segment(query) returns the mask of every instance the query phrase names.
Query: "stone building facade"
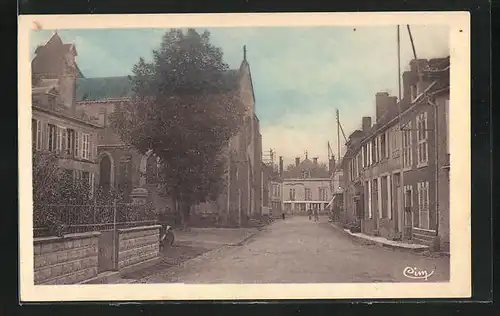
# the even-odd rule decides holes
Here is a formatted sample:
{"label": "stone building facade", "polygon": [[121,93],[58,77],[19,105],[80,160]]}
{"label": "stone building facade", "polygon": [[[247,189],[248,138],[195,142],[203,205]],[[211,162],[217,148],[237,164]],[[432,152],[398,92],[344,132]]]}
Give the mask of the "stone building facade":
{"label": "stone building facade", "polygon": [[400,103],[387,93],[376,93],[376,119],[373,127],[369,116],[362,119],[362,131],[354,131],[347,144],[348,150],[343,162],[346,189],[344,196],[346,221],[360,220],[363,233],[383,236],[390,239],[404,239],[446,250],[449,246],[449,209],[449,202],[441,204],[440,200],[448,199],[449,184],[446,180],[446,154],[442,149],[446,141],[446,105],[449,99],[449,57],[429,60],[415,60],[410,63],[411,70],[403,73],[403,97]]}
{"label": "stone building facade", "polygon": [[89,183],[92,193],[96,187],[99,171],[97,160],[97,150],[98,136],[101,130],[101,126],[91,121],[82,113],[76,109],[75,98],[75,88],[74,81],[78,78],[83,76],[78,68],[75,59],[77,55],[76,48],[71,44],[64,44],[57,33],[55,33],[47,42],[36,49],[32,64],[32,145],[34,150],[50,152],[57,154],[60,167],[67,172],[74,179],[80,179]]}
{"label": "stone building facade", "polygon": [[295,166],[290,166],[283,173],[281,184],[282,207],[285,213],[300,214],[306,214],[308,209],[317,210],[325,212],[332,197],[331,183],[329,171],[327,165],[322,165],[318,162],[318,158],[308,159],[307,152],[305,157],[301,162],[300,157],[295,158]]}
{"label": "stone building facade", "polygon": [[262,137],[260,133],[260,126],[258,118],[255,111],[255,97],[249,63],[246,58],[246,49],[244,46],[244,53],[243,60],[237,73],[237,78],[238,82],[237,87],[240,98],[245,108],[243,121],[243,125],[238,133],[230,139],[227,154],[227,167],[228,179],[226,189],[219,199],[218,204],[221,215],[235,225],[242,226],[247,224],[250,219],[260,219],[262,212],[262,188],[263,184],[262,153]]}

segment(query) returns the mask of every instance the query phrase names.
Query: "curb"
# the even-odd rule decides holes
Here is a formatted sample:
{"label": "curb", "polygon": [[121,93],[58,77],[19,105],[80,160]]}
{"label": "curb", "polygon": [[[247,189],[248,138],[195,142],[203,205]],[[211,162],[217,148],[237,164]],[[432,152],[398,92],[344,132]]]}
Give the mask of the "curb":
{"label": "curb", "polygon": [[246,241],[264,231],[265,229],[265,227],[261,227],[263,228],[258,228],[256,232],[252,233],[247,236],[242,240],[236,243],[224,244],[222,245],[233,246],[242,246]]}
{"label": "curb", "polygon": [[345,235],[357,242],[362,243],[366,245],[377,245],[381,247],[400,251],[404,252],[408,252],[418,254],[425,255],[425,253],[429,251],[428,249],[420,248],[407,248],[400,246],[388,244],[371,240],[368,240],[361,237],[350,234],[347,232],[342,228],[333,223],[330,223],[331,226],[340,231]]}

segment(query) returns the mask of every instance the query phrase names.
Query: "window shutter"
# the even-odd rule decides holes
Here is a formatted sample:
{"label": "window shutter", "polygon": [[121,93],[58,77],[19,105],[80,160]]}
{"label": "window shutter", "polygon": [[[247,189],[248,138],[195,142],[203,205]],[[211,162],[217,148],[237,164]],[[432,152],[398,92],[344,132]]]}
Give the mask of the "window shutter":
{"label": "window shutter", "polygon": [[371,164],[371,157],[372,159],[371,150],[371,142],[368,142],[367,145],[367,166],[370,166]]}
{"label": "window shutter", "polygon": [[387,204],[388,218],[391,219],[392,219],[392,192],[391,177],[389,174],[387,177]]}
{"label": "window shutter", "polygon": [[48,150],[49,148],[49,124],[47,123],[48,124],[44,124],[44,130],[45,132],[43,138],[45,140],[44,143],[45,150]]}
{"label": "window shutter", "polygon": [[75,130],[74,134],[75,136],[75,154],[74,152],[75,158],[79,158],[80,156],[80,137],[80,132]]}
{"label": "window shutter", "polygon": [[89,151],[88,156],[89,160],[92,160],[94,155],[93,149],[92,134],[89,134],[88,137],[88,149]]}
{"label": "window shutter", "polygon": [[67,138],[66,133],[66,128],[61,128],[61,152],[64,154],[66,154],[66,149],[67,145],[66,142]]}
{"label": "window shutter", "polygon": [[385,155],[387,157],[389,157],[390,153],[390,146],[391,148],[390,139],[390,133],[388,129],[385,133],[386,137],[385,135],[386,150]]}

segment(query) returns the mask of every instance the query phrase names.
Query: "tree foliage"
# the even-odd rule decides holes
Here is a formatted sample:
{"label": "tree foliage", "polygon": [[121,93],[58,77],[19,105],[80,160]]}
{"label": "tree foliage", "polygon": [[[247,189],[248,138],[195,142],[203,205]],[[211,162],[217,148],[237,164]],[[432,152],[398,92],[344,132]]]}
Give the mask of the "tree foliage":
{"label": "tree foliage", "polygon": [[166,193],[182,204],[185,212],[189,213],[190,206],[196,203],[216,199],[224,185],[225,159],[224,151],[230,138],[236,133],[241,123],[243,108],[236,90],[236,77],[232,76],[227,64],[223,60],[221,50],[210,43],[210,33],[206,31],[200,34],[193,29],[186,30],[172,29],[163,36],[159,50],[153,51],[153,62],[146,62],[142,57],[133,69],[132,81],[134,94],[131,102],[116,110],[110,118],[112,125],[125,141],[132,145],[142,154],[151,149],[156,156],[160,158],[160,178]]}
{"label": "tree foliage", "polygon": [[46,228],[48,235],[61,235],[64,231],[65,227],[71,224],[76,224],[71,222],[73,218],[79,218],[81,222],[77,224],[87,224],[96,219],[94,214],[87,214],[84,212],[93,212],[93,209],[80,207],[86,205],[90,206],[95,204],[104,205],[110,205],[115,201],[122,202],[121,194],[113,190],[105,193],[100,190],[95,190],[94,196],[90,196],[90,182],[81,180],[75,180],[71,170],[65,170],[60,168],[58,164],[58,158],[56,154],[48,152],[33,151],[33,159],[32,163],[33,167],[33,212],[34,228]]}

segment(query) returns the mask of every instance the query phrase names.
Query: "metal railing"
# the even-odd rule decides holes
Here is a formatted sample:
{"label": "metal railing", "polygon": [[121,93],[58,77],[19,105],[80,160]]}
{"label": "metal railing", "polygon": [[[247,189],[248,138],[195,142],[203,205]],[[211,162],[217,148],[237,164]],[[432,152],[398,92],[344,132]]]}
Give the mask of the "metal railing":
{"label": "metal railing", "polygon": [[149,205],[139,205],[124,203],[114,203],[103,205],[94,204],[88,205],[61,205],[55,204],[34,206],[34,233],[35,237],[48,236],[54,235],[54,226],[58,226],[59,234],[80,233],[94,231],[102,231],[120,228],[125,228],[157,224],[158,222],[158,215],[154,209]]}

